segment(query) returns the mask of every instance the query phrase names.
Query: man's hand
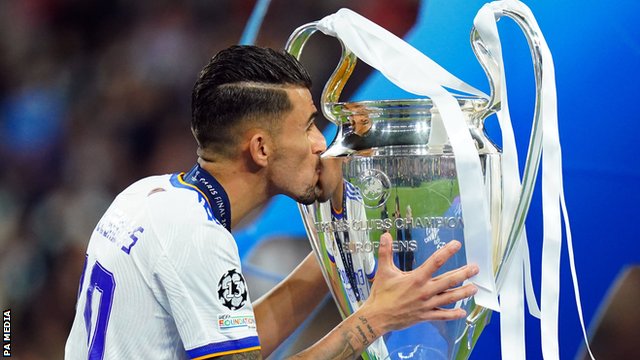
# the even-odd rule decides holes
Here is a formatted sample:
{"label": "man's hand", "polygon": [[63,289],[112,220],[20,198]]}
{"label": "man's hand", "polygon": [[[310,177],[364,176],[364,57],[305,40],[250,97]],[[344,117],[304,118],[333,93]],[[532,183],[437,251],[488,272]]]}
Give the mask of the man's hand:
{"label": "man's hand", "polygon": [[473,284],[457,286],[479,272],[476,265],[468,265],[438,276],[433,276],[440,267],[460,249],[461,245],[458,241],[453,241],[437,251],[421,266],[410,272],[402,272],[392,262],[392,239],[390,233],[384,233],[381,238],[378,260],[378,268],[370,295],[362,307],[346,319],[326,336],[311,347],[292,358],[299,359],[355,359],[379,337],[390,331],[405,328],[422,321],[435,320],[452,320],[466,316],[465,310],[459,309],[442,309],[441,306],[453,303],[473,295],[477,290]]}
{"label": "man's hand", "polygon": [[474,265],[468,265],[434,277],[437,270],[460,249],[461,245],[458,241],[452,241],[429,257],[421,266],[410,272],[404,272],[398,269],[393,263],[391,246],[392,240],[390,233],[386,233],[381,236],[378,260],[378,269],[370,296],[360,311],[366,316],[369,323],[376,324],[378,328],[374,330],[379,336],[389,331],[401,329],[422,321],[433,320],[451,320],[463,317],[467,314],[463,309],[444,309],[440,307],[471,296],[477,292],[477,288],[472,284],[458,286],[465,281],[478,273],[478,267]]}

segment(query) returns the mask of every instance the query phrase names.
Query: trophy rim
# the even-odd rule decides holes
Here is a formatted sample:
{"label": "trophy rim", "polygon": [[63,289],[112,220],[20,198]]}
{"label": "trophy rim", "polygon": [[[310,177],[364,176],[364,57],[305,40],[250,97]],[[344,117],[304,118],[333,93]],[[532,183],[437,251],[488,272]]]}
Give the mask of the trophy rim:
{"label": "trophy rim", "polygon": [[[359,114],[364,112],[369,113],[378,110],[386,110],[391,108],[400,109],[411,107],[415,109],[421,109],[424,111],[437,111],[431,98],[406,98],[404,99],[361,100],[359,101],[346,101],[332,102],[328,104],[334,114],[345,114],[350,115],[355,114]],[[462,110],[470,110],[477,111],[482,109],[486,109],[489,103],[489,99],[483,97],[471,95],[454,95]]]}

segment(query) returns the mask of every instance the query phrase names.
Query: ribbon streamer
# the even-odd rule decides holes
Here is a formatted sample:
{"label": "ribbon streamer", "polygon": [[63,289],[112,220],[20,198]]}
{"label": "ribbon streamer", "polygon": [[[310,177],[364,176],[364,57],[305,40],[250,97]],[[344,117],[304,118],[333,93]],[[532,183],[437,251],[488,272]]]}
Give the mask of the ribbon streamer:
{"label": "ribbon streamer", "polygon": [[[503,200],[501,218],[500,240],[502,250],[506,247],[516,214],[516,210],[522,189],[519,172],[517,148],[508,106],[507,87],[501,45],[495,19],[501,15],[500,9],[490,3],[483,6],[477,14],[474,20],[474,27],[492,61],[485,64],[494,81],[494,95],[499,102],[500,107],[496,114],[502,134],[503,151],[501,160],[503,184]],[[503,270],[506,274],[503,284],[498,284],[501,308],[500,327],[502,357],[509,359],[526,359],[525,333],[523,285],[524,267],[529,268],[529,259],[524,257],[526,244],[526,231],[524,228],[517,242],[516,248],[511,255],[513,259],[510,267]],[[527,292],[529,304],[536,302],[532,292]],[[527,272],[527,284],[531,284],[530,272]]]}
{"label": "ribbon streamer", "polygon": [[[486,4],[479,12],[474,22],[477,29],[487,37],[487,42],[494,52],[494,58],[504,76],[504,67],[500,47],[500,41],[494,19],[499,18],[506,11],[514,12],[521,17],[535,35],[532,46],[537,47],[540,58],[536,66],[541,66],[540,77],[536,79],[539,89],[538,111],[542,122],[535,124],[542,133],[542,149],[543,249],[542,253],[541,328],[542,350],[544,359],[559,359],[558,328],[560,257],[562,241],[562,220],[564,222],[567,239],[571,271],[577,308],[587,349],[592,359],[594,358],[589,345],[582,312],[573,252],[572,240],[563,189],[561,151],[558,128],[555,72],[551,53],[537,22],[530,9],[518,0],[503,0]],[[510,359],[525,359],[524,338],[524,325],[515,313],[505,317],[506,324],[502,325],[507,333],[502,332],[503,356]],[[506,300],[513,311],[523,312],[523,305],[521,299],[510,296],[509,292],[522,289],[522,277],[516,278],[512,276],[505,283],[505,299],[501,296],[502,303]],[[517,249],[512,267],[505,271],[521,273],[520,268],[525,260],[525,269],[528,269],[528,257],[524,258],[525,253]],[[498,119],[508,117],[506,98],[506,84],[501,88],[502,108],[498,113]],[[517,159],[514,163],[505,146],[504,159],[511,163],[503,163],[503,167],[517,166]],[[513,134],[510,124],[506,130],[507,135]],[[528,283],[526,289],[529,302],[530,287]],[[518,346],[504,345],[510,341]],[[504,136],[506,128],[500,124]],[[499,81],[505,82],[503,75]],[[514,332],[519,338],[514,339]]]}
{"label": "ribbon streamer", "polygon": [[336,37],[361,60],[378,70],[392,82],[401,88],[412,93],[430,98],[438,109],[453,149],[458,173],[463,213],[475,215],[466,218],[464,231],[467,261],[478,265],[481,272],[471,280],[479,288],[475,298],[476,304],[495,310],[499,310],[491,257],[491,230],[487,200],[485,196],[482,171],[478,155],[461,110],[455,97],[444,88],[441,84],[452,89],[487,98],[485,94],[459,80],[416,49],[391,33],[360,15],[348,9],[340,9],[337,13],[321,19],[316,27],[325,34]]}
{"label": "ribbon streamer", "polygon": [[[562,165],[557,120],[557,104],[553,61],[548,46],[532,13],[525,5],[516,0],[502,0],[486,4],[478,13],[473,23],[493,61],[486,64],[487,70],[497,81],[497,94],[491,94],[499,100],[500,108],[497,112],[504,148],[502,160],[504,187],[501,240],[512,241],[508,236],[518,236],[506,268],[501,271],[506,274],[498,289],[495,283],[491,254],[492,244],[487,200],[484,196],[483,178],[478,155],[455,97],[446,88],[486,98],[485,94],[461,81],[409,44],[367,19],[347,9],[343,9],[318,21],[317,28],[325,34],[336,37],[361,60],[378,70],[395,85],[413,94],[430,97],[438,109],[454,153],[458,174],[463,213],[474,215],[465,217],[465,234],[468,262],[478,264],[481,273],[471,280],[480,288],[474,299],[478,305],[497,311],[502,307],[501,329],[503,358],[523,360],[526,356],[524,334],[524,307],[523,286],[529,306],[530,314],[541,317],[542,345],[544,359],[558,359],[558,319],[560,254],[562,239],[562,220],[565,225],[575,297],[585,341],[592,360],[582,313],[573,253],[573,248],[562,183]],[[531,281],[528,248],[525,230],[515,235],[511,234],[523,187],[520,180],[517,152],[509,111],[501,47],[496,20],[507,13],[516,14],[536,33],[533,46],[538,46],[544,71],[538,80],[539,93],[533,131],[542,131],[542,161],[543,239],[541,309],[538,310]],[[502,304],[498,304],[498,291]]]}

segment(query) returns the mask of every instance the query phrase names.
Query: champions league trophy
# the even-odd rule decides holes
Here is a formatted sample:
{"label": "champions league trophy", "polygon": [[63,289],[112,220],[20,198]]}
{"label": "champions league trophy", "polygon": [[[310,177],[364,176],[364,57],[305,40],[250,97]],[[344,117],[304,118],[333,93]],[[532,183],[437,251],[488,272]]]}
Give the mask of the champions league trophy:
{"label": "champions league trophy", "polygon": [[[549,96],[544,91],[543,63],[546,59],[546,44],[528,8],[518,1],[506,0],[486,4],[477,15],[471,33],[472,47],[489,78],[492,93],[489,97],[457,79],[405,42],[352,11],[344,9],[319,21],[301,26],[290,36],[286,49],[299,59],[304,46],[313,33],[319,30],[338,39],[342,45],[342,56],[336,69],[324,88],[320,104],[324,115],[338,127],[337,135],[323,156],[325,167],[320,181],[336,184],[331,200],[299,207],[313,249],[322,266],[325,278],[343,317],[350,315],[366,300],[375,277],[378,243],[383,232],[390,232],[393,238],[394,263],[400,270],[409,271],[418,267],[437,249],[453,239],[463,242],[462,249],[442,267],[442,273],[471,262],[479,265],[480,273],[472,280],[480,290],[473,298],[452,305],[466,310],[467,318],[458,320],[425,322],[385,335],[372,344],[362,356],[369,359],[467,359],[493,310],[498,310],[497,296],[513,264],[522,265],[526,244],[523,228],[541,158],[543,117]],[[519,177],[513,134],[508,116],[503,65],[495,21],[504,16],[513,19],[525,33],[531,49],[536,77],[536,104],[532,131],[522,183]],[[424,97],[419,99],[340,102],[339,96],[358,59],[362,59],[405,90]],[[484,134],[483,121],[497,112],[502,130],[504,153]],[[453,95],[445,87],[471,95]],[[552,94],[555,107],[555,87]]]}

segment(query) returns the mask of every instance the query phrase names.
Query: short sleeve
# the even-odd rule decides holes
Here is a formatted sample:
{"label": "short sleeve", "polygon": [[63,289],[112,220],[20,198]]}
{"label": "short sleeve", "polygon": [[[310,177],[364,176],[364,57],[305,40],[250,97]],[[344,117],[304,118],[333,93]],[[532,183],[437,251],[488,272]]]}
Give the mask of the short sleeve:
{"label": "short sleeve", "polygon": [[157,296],[174,320],[188,357],[192,359],[201,359],[260,349],[254,314],[246,282],[242,273],[236,244],[230,233],[213,221],[203,222],[198,224],[180,227],[169,232],[171,239],[163,242],[163,251],[154,268],[154,283]]}

